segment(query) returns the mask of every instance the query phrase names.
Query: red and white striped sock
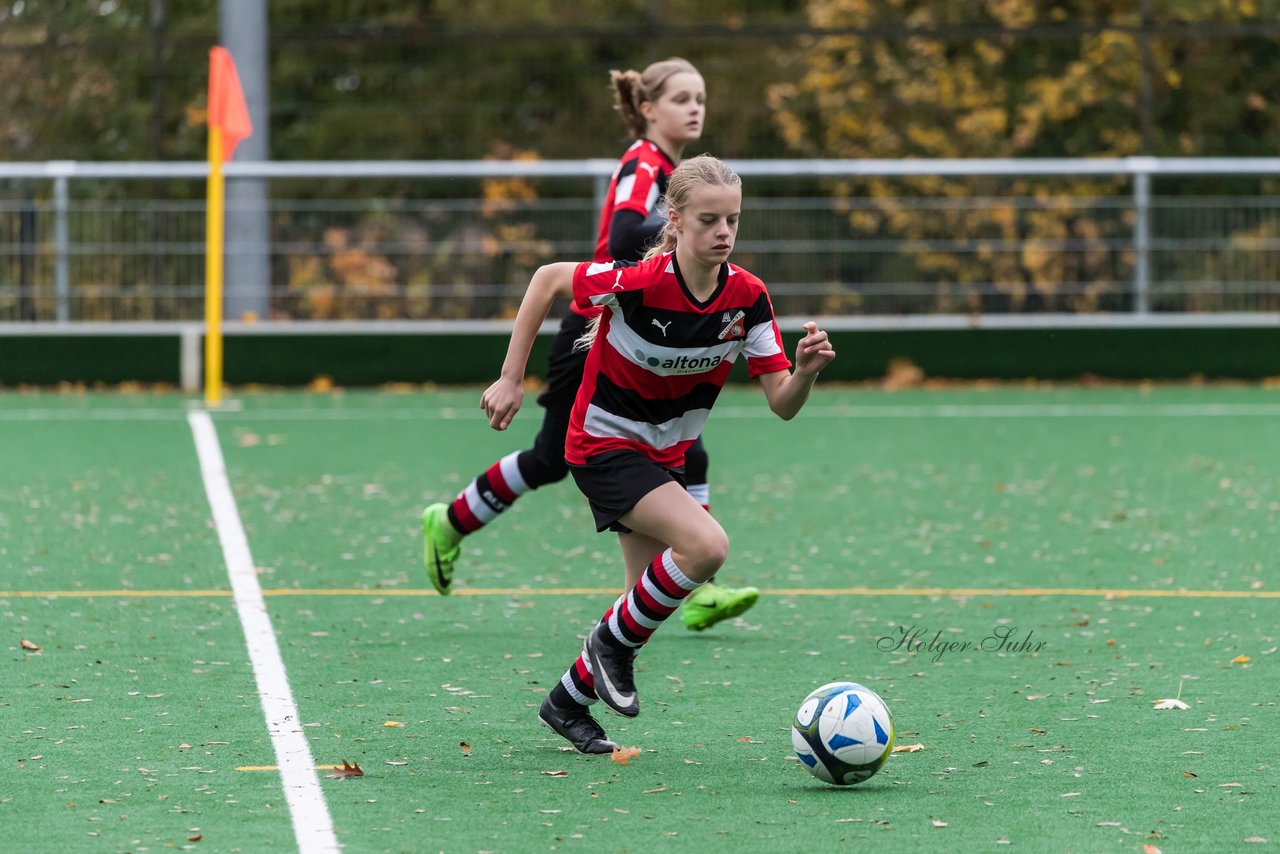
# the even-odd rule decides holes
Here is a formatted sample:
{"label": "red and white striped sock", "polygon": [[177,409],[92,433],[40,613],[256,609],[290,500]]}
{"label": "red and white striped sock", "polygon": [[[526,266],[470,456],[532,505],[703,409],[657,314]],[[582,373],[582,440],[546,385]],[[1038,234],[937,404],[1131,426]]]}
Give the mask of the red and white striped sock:
{"label": "red and white striped sock", "polygon": [[703,483],[699,484],[688,484],[685,489],[703,508],[709,512],[709,507],[710,487],[708,483]]}
{"label": "red and white striped sock", "polygon": [[669,548],[654,558],[637,583],[606,616],[602,624],[617,642],[629,647],[638,648],[648,641],[653,632],[675,611],[686,597],[701,586],[701,582],[690,580],[676,565],[672,556],[673,551]]}
{"label": "red and white striped sock", "polygon": [[492,465],[463,489],[448,508],[449,523],[464,536],[471,534],[483,527],[509,508],[519,497],[530,490],[520,471],[517,460],[521,452],[512,452]]}
{"label": "red and white striped sock", "polygon": [[[553,702],[563,707],[570,701],[587,707],[599,700],[594,685],[594,678],[590,663],[584,649],[570,667],[562,676],[558,685],[554,686],[551,692]],[[606,613],[602,621],[606,623],[623,600],[621,596]]]}

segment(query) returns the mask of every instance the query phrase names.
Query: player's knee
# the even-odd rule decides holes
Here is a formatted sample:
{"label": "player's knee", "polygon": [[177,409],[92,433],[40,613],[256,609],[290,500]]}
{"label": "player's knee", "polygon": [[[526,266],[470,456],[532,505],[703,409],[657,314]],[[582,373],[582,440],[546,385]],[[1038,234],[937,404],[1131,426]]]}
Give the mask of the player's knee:
{"label": "player's knee", "polygon": [[709,568],[712,574],[723,566],[727,560],[729,551],[729,543],[727,535],[721,528],[718,536],[709,542],[706,557]]}
{"label": "player's knee", "polygon": [[685,553],[688,559],[690,577],[695,580],[702,581],[714,575],[724,564],[727,560],[729,549],[729,538],[719,523],[703,527],[685,546]]}

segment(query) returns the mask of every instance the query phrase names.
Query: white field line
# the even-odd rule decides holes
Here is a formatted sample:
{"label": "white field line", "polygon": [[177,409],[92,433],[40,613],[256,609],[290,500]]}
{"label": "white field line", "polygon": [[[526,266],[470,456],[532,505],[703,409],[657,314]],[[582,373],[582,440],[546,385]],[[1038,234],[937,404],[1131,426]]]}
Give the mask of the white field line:
{"label": "white field line", "polygon": [[[800,417],[844,419],[940,419],[1125,418],[1280,418],[1280,403],[1244,404],[1240,403],[1026,404],[894,404],[868,405],[815,403],[804,408]],[[257,421],[473,421],[482,426],[485,420],[478,407],[464,406],[415,410],[367,408],[337,409],[251,409],[220,413],[221,418],[238,423]],[[179,409],[0,409],[0,422],[92,421],[174,421],[185,413]],[[775,419],[762,398],[758,406],[726,405],[715,408],[710,418]]]}
{"label": "white field line", "polygon": [[245,636],[254,676],[276,757],[300,853],[341,851],[302,727],[247,540],[229,482],[215,427],[207,411],[192,411],[187,416],[194,438],[204,483],[233,591],[234,601]]}

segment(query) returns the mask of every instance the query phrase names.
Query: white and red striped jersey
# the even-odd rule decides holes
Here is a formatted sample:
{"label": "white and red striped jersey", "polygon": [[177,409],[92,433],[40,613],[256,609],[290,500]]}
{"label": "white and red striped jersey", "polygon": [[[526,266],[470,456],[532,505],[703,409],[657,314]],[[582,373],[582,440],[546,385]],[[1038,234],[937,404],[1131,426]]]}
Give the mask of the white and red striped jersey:
{"label": "white and red striped jersey", "polygon": [[609,235],[614,214],[622,210],[632,210],[646,217],[653,211],[666,190],[668,177],[677,165],[656,144],[644,139],[637,139],[625,152],[614,172],[604,202],[598,228],[598,235],[593,261],[601,263],[614,260],[609,253]]}
{"label": "white and red striped jersey", "polygon": [[749,376],[788,370],[792,362],[786,357],[765,285],[749,272],[728,263],[722,264],[717,290],[704,302],[697,301],[684,283],[672,252],[641,262],[582,263],[574,270],[574,300],[579,309],[603,308],[599,332],[587,358],[583,379],[572,411],[566,444],[566,461],[580,466],[590,457],[611,450],[631,449],[667,467],[683,466],[685,450],[701,432],[707,416],[739,355],[746,356]]}

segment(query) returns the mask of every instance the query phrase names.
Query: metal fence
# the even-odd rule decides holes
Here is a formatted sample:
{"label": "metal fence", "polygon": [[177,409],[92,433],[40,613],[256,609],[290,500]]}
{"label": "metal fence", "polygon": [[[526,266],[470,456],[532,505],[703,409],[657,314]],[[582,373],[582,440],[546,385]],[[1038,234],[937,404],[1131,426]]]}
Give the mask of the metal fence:
{"label": "metal fence", "polygon": [[[765,279],[780,315],[872,316],[987,315],[1033,318],[1047,314],[1280,312],[1280,159],[1122,159],[1105,160],[897,161],[734,161],[745,182],[743,217],[734,261]],[[545,261],[588,259],[593,249],[599,206],[614,160],[575,161],[328,162],[227,164],[227,180],[265,184],[269,243],[227,245],[230,254],[264,246],[270,282],[259,296],[264,320],[474,320],[512,317],[532,270]],[[203,318],[205,164],[199,163],[0,163],[0,322],[193,321]],[[226,287],[230,305],[248,285],[228,279]],[[231,201],[228,220],[244,212]]]}

